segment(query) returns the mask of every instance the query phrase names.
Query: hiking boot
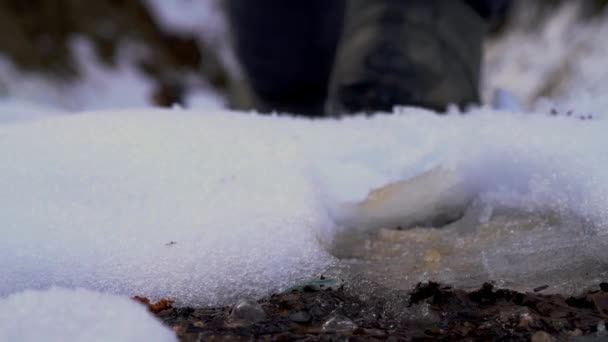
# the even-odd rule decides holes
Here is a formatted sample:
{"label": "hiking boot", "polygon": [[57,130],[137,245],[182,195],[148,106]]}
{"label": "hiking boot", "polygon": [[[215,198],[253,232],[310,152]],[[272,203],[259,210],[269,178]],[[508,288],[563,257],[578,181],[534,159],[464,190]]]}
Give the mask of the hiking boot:
{"label": "hiking boot", "polygon": [[344,26],[331,76],[326,111],[331,115],[360,112],[392,111],[395,105],[406,105],[423,107],[443,112],[451,103],[462,107],[479,102],[478,88],[481,60],[482,41],[486,28],[485,20],[468,4],[460,0],[349,0],[347,4]]}

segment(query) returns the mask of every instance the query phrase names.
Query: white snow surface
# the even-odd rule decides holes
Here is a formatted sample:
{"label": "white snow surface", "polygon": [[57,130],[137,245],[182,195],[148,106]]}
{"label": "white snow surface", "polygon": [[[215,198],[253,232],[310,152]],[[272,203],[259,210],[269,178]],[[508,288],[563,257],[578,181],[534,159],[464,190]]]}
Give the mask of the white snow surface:
{"label": "white snow surface", "polygon": [[57,342],[76,341],[99,342],[111,341],[118,342],[135,342],[139,341],[154,342],[168,342],[177,340],[175,334],[162,324],[148,312],[144,306],[129,299],[82,289],[71,290],[58,288],[52,288],[44,291],[35,291],[29,290],[0,300],[0,341],[36,342],[40,341]]}
{"label": "white snow surface", "polygon": [[83,287],[116,294],[176,298],[180,304],[199,305],[229,304],[242,297],[258,297],[286,288],[317,275],[336,260],[323,249],[338,230],[331,217],[337,203],[364,199],[369,190],[397,180],[408,179],[440,165],[462,175],[486,203],[529,210],[572,211],[593,223],[588,233],[596,239],[607,239],[608,197],[608,155],[603,151],[607,121],[600,115],[591,120],[479,109],[466,115],[438,116],[422,109],[399,109],[396,114],[331,120],[310,120],[223,111],[165,111],[155,110],[85,113],[0,126],[0,220],[3,224],[3,237],[0,241],[0,297],[28,289],[42,289],[50,286]]}
{"label": "white snow surface", "polygon": [[242,296],[258,296],[293,284],[322,270],[331,260],[317,242],[314,232],[330,225],[307,172],[297,143],[286,137],[295,130],[279,131],[290,122],[226,113],[205,116],[178,112],[141,111],[67,116],[1,127],[0,154],[4,160],[0,170],[0,221],[7,223],[3,232],[9,237],[0,243],[0,267],[4,274],[0,282],[0,296],[30,288],[42,288],[52,285],[89,288],[128,295],[139,294],[151,297],[168,297],[192,304],[218,304]]}

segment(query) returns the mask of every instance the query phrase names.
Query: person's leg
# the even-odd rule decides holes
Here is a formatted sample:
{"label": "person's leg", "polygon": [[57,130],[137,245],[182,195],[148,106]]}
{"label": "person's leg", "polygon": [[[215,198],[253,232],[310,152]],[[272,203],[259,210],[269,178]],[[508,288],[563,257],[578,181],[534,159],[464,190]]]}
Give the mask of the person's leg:
{"label": "person's leg", "polygon": [[228,0],[226,5],[237,57],[245,73],[246,79],[254,95],[255,109],[262,111],[272,111],[287,112],[323,116],[323,107],[327,94],[327,85],[334,59],[336,45],[342,25],[344,6],[344,0]]}
{"label": "person's leg", "polygon": [[329,113],[337,115],[353,112],[391,111],[395,105],[413,105],[443,111],[450,103],[462,107],[479,102],[478,85],[482,51],[482,42],[486,29],[486,20],[499,10],[501,0],[348,0],[345,20],[345,27],[340,41],[330,84],[328,107]]}

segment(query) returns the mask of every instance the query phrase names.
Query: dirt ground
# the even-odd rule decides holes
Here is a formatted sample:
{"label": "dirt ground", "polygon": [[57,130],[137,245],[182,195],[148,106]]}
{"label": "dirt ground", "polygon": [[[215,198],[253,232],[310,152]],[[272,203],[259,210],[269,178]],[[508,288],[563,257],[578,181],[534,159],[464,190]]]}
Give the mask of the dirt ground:
{"label": "dirt ground", "polygon": [[255,302],[244,301],[233,307],[201,308],[169,308],[155,314],[176,332],[180,341],[255,340],[278,341],[305,340],[340,341],[379,340],[402,341],[555,341],[581,338],[586,341],[605,338],[605,322],[608,318],[608,283],[601,283],[597,289],[576,297],[567,297],[542,293],[545,287],[539,287],[532,293],[521,293],[504,289],[498,289],[487,283],[478,290],[467,292],[436,283],[420,284],[410,293],[393,293],[377,296],[367,291],[360,292],[344,283],[336,287],[324,285],[322,278],[317,285],[308,285]]}

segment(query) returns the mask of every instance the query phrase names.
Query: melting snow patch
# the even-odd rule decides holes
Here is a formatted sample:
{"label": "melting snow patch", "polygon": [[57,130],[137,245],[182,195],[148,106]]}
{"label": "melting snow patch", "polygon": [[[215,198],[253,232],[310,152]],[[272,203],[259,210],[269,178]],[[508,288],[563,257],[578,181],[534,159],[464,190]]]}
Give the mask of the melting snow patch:
{"label": "melting snow patch", "polygon": [[[335,210],[341,203],[362,201],[370,190],[396,181],[407,180],[441,166],[462,183],[450,201],[468,201],[472,195],[489,207],[517,208],[527,212],[573,213],[587,222],[586,229],[551,233],[549,240],[529,240],[525,234],[510,236],[508,248],[527,249],[542,245],[545,250],[558,253],[568,244],[567,253],[580,254],[580,250],[572,248],[572,241],[605,241],[608,195],[608,157],[601,142],[608,127],[602,116],[586,122],[571,118],[508,113],[480,109],[468,115],[438,116],[423,110],[405,109],[394,115],[317,121],[229,112],[155,111],[93,113],[58,117],[14,125],[0,126],[0,220],[3,224],[3,238],[0,242],[0,297],[28,289],[40,289],[50,286],[83,287],[120,294],[177,299],[178,304],[211,305],[234,303],[239,298],[258,297],[286,288],[314,276],[336,261],[323,247],[336,236]],[[414,204],[418,195],[433,199],[432,187],[419,186],[410,196],[393,197]],[[590,258],[601,258],[600,249],[585,251]],[[529,272],[541,272],[548,264],[537,264]],[[398,204],[387,202],[392,213],[398,213]],[[428,212],[436,210],[429,199]]]}
{"label": "melting snow patch", "polygon": [[26,291],[12,295],[4,299],[0,299],[0,340],[28,342],[41,341],[57,342],[68,341],[86,341],[91,342],[100,341],[137,341],[160,342],[177,341],[176,336],[148,312],[144,306],[129,299],[82,289],[72,290],[56,288],[43,291]]}

